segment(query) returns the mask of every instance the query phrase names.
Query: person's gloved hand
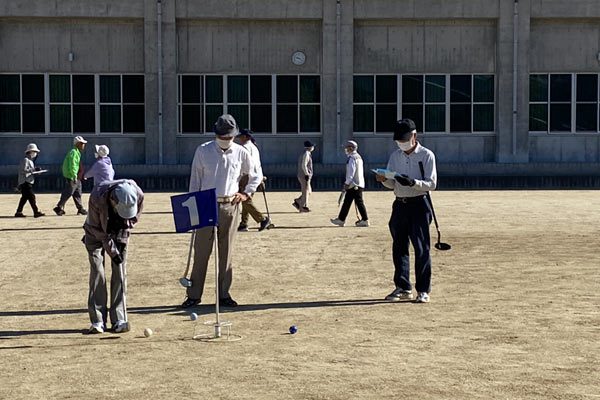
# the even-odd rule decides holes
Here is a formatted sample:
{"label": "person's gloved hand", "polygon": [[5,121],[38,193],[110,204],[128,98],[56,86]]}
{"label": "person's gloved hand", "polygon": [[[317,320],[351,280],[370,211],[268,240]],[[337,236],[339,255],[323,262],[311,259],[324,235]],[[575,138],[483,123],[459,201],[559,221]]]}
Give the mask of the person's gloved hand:
{"label": "person's gloved hand", "polygon": [[308,182],[310,178],[309,175],[305,175],[305,181]]}
{"label": "person's gloved hand", "polygon": [[116,264],[122,264],[124,260],[122,255],[123,254],[119,253],[118,254],[112,257],[112,261]]}
{"label": "person's gloved hand", "polygon": [[402,175],[397,175],[395,176],[395,180],[399,183],[404,186],[408,186],[410,187],[414,186],[415,182],[415,180],[411,178],[404,174],[400,174]]}
{"label": "person's gloved hand", "polygon": [[34,171],[40,171],[43,170],[39,167],[35,167]]}

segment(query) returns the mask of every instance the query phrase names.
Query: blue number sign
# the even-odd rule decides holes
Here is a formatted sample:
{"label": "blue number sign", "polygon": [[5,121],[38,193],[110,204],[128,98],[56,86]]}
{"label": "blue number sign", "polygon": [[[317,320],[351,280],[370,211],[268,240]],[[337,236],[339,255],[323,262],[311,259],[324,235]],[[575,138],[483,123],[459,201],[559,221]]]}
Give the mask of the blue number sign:
{"label": "blue number sign", "polygon": [[218,226],[218,208],[215,188],[210,190],[188,193],[182,195],[172,196],[171,200],[176,232],[181,233],[207,226]]}

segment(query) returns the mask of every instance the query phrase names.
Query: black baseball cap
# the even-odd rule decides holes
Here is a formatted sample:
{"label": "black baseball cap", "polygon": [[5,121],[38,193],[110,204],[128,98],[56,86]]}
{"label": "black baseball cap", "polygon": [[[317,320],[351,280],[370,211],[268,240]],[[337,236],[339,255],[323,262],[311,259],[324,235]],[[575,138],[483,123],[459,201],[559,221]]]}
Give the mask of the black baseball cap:
{"label": "black baseball cap", "polygon": [[403,119],[397,121],[394,125],[394,135],[393,139],[396,140],[405,141],[409,140],[413,133],[416,133],[416,126],[413,120],[409,119]]}

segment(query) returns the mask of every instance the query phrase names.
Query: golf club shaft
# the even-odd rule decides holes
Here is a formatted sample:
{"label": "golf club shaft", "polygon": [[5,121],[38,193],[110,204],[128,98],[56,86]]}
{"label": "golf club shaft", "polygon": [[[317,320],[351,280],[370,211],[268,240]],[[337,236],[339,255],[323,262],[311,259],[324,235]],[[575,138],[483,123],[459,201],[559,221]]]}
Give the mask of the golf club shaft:
{"label": "golf club shaft", "polygon": [[191,257],[195,238],[196,231],[194,230],[193,229],[191,237],[189,250],[187,264],[186,269],[184,274],[184,278],[188,278],[187,277],[189,270],[191,261]]}
{"label": "golf club shaft", "polygon": [[266,190],[263,182],[262,187],[262,191],[265,203],[265,205],[268,217],[270,218],[270,214],[267,201],[266,194]]}
{"label": "golf club shaft", "polygon": [[[434,221],[435,225],[438,235],[438,243],[440,240],[440,236],[441,236],[440,232],[439,227],[435,213],[433,204],[431,198],[429,191],[428,193],[427,191],[426,196]],[[423,181],[425,179],[424,176],[424,168],[423,164],[420,160],[419,162],[419,166]]]}
{"label": "golf club shaft", "polygon": [[122,298],[124,317],[125,322],[128,322],[127,312],[126,299],[126,279],[124,273],[125,270],[124,267],[125,260],[123,258],[123,260],[119,265],[121,281],[122,291]]}

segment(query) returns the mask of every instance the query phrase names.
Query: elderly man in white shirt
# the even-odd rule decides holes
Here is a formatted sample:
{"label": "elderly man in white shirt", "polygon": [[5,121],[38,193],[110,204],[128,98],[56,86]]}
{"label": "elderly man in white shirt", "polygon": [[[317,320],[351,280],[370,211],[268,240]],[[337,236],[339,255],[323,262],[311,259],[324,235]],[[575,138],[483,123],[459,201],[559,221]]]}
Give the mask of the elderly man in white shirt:
{"label": "elderly man in white shirt", "polygon": [[[261,177],[253,166],[250,154],[241,146],[232,141],[239,133],[236,121],[230,114],[223,114],[217,121],[214,128],[216,139],[198,146],[196,150],[192,164],[189,191],[193,192],[201,190],[216,189],[219,213],[219,225],[217,231],[217,236],[219,252],[219,291],[220,295],[219,304],[225,307],[237,307],[237,302],[230,296],[230,289],[232,282],[232,261],[233,245],[240,214],[240,203],[248,199],[261,182]],[[187,288],[187,297],[181,308],[188,308],[200,303],[209,260],[212,250],[214,238],[212,226],[196,230],[194,246],[194,262],[191,276],[192,286]],[[248,175],[248,183],[243,192],[238,191],[240,177],[244,174]]]}
{"label": "elderly man in white shirt", "polygon": [[358,227],[366,227],[370,226],[366,210],[363,199],[363,191],[365,186],[364,177],[364,170],[362,157],[357,153],[358,143],[352,140],[348,140],[344,146],[347,157],[346,168],[346,176],[343,187],[345,191],[344,201],[337,218],[329,220],[335,225],[344,226],[346,218],[348,214],[353,201],[354,201],[361,217],[355,224]]}
{"label": "elderly man in white shirt", "polygon": [[435,190],[437,183],[437,176],[434,152],[420,145],[416,139],[417,135],[416,127],[413,121],[409,119],[397,121],[394,127],[394,138],[399,148],[390,156],[387,169],[396,172],[395,179],[387,179],[383,176],[377,174],[376,179],[388,188],[393,189],[396,197],[391,218],[389,222],[389,227],[393,240],[393,259],[395,268],[394,281],[396,288],[386,299],[393,301],[408,300],[412,299],[412,287],[410,281],[409,242],[413,244],[415,259],[415,268],[417,297],[416,302],[421,303],[429,302],[431,287],[431,273],[430,240],[429,228],[432,218],[431,210],[426,198],[427,191]]}
{"label": "elderly man in white shirt", "polygon": [[[258,230],[262,231],[268,227],[271,223],[269,216],[265,217],[256,207],[253,202],[253,194],[248,199],[242,202],[241,222],[238,228],[239,232],[248,232],[248,221],[250,215],[260,225]],[[251,130],[247,129],[242,129],[240,133],[237,137],[239,139],[240,143],[249,153],[253,162],[253,166],[261,179],[261,183],[260,187],[264,188],[263,183],[266,179],[263,174],[262,169],[259,150],[255,143],[255,141]],[[240,191],[244,191],[249,179],[248,175],[244,174],[240,181]]]}

